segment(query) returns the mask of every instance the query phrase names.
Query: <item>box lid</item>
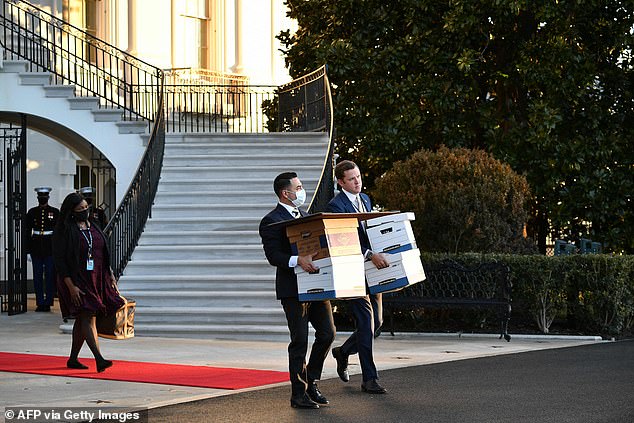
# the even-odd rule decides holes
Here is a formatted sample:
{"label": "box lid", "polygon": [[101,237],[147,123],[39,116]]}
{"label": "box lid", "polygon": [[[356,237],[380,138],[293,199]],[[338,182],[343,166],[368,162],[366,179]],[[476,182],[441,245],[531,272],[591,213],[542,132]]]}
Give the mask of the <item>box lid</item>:
{"label": "box lid", "polygon": [[412,212],[406,212],[402,213],[391,214],[371,219],[366,220],[366,227],[372,227],[387,223],[393,222],[397,222],[407,220],[415,220],[415,214]]}

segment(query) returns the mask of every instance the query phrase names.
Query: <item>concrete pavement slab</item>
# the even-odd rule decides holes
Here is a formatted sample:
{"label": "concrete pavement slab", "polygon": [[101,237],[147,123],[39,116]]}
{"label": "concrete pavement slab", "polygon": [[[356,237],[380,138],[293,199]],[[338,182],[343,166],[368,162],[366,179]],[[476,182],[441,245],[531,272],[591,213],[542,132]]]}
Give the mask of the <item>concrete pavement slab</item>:
{"label": "concrete pavement slab", "polygon": [[[234,390],[211,389],[157,384],[110,381],[0,372],[0,406],[62,407],[96,407],[153,408],[258,389]],[[600,337],[514,336],[510,343],[500,339],[495,335],[445,334],[384,334],[375,342],[375,360],[379,371],[435,363],[604,342]],[[214,339],[196,339],[138,337],[126,340],[99,339],[104,357],[114,360],[124,360],[287,371],[287,342],[255,342]],[[60,332],[59,326],[62,322],[59,312],[38,313],[30,312],[14,316],[0,315],[0,351],[67,356],[72,338]],[[335,361],[328,357],[321,380],[337,378]],[[360,374],[358,359],[354,356],[350,358],[350,375]],[[340,345],[349,334],[340,332],[333,346]],[[86,345],[79,357],[90,361],[92,357]]]}

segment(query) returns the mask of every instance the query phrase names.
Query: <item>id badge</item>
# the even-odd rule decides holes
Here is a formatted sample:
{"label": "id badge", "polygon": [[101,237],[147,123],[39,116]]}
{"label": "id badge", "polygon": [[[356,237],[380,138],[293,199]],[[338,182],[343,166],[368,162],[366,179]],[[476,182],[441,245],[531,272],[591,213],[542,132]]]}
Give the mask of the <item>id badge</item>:
{"label": "id badge", "polygon": [[92,259],[87,259],[86,269],[89,271],[92,271],[94,268],[94,260]]}

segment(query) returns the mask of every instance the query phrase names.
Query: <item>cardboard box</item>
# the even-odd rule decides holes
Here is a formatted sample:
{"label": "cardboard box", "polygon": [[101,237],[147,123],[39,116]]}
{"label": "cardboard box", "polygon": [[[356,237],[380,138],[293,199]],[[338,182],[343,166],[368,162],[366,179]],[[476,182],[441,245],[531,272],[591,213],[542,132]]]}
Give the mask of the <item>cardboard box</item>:
{"label": "cardboard box", "polygon": [[361,249],[358,234],[358,222],[356,218],[340,218],[336,219],[331,219],[315,220],[287,227],[287,236],[290,242],[293,255],[306,255],[319,252],[312,260],[317,260],[329,257],[352,255],[361,254]]}
{"label": "cardboard box", "polygon": [[404,252],[386,255],[391,267],[381,269],[377,269],[371,261],[365,262],[365,269],[366,279],[369,287],[370,293],[374,294],[386,292],[396,291],[413,284],[424,281],[426,278],[420,257],[420,251],[417,249],[413,249]]}
{"label": "cardboard box", "polygon": [[[401,213],[401,214],[386,216],[366,221],[374,226],[367,228],[367,235],[373,252],[378,253],[388,253],[393,254],[418,248],[417,247],[410,221],[409,217],[413,217],[414,213]],[[377,224],[377,220],[382,222]]]}
{"label": "cardboard box", "polygon": [[361,297],[366,295],[366,291],[364,265],[364,259],[362,255],[358,254],[356,255],[330,257],[313,261],[315,265],[319,267],[319,271],[314,273],[308,273],[298,266],[294,268],[297,275],[299,301],[327,300],[339,298],[346,298]]}

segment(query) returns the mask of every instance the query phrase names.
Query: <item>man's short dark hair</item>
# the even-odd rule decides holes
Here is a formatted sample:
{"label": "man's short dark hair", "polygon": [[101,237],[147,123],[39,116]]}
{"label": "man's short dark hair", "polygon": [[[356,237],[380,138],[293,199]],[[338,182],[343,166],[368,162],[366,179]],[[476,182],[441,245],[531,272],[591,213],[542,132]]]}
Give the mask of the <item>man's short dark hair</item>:
{"label": "man's short dark hair", "polygon": [[276,195],[281,199],[281,192],[291,186],[291,180],[298,177],[295,172],[285,172],[278,175],[274,180],[273,187]]}
{"label": "man's short dark hair", "polygon": [[345,175],[345,171],[352,170],[358,167],[353,161],[347,160],[343,160],[336,165],[334,170],[336,179],[343,179]]}

